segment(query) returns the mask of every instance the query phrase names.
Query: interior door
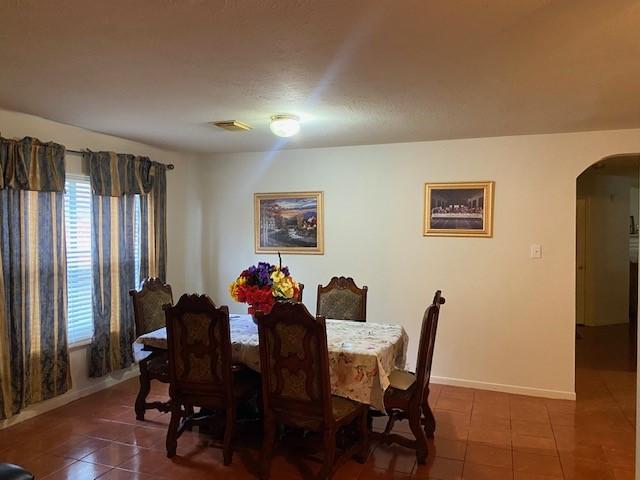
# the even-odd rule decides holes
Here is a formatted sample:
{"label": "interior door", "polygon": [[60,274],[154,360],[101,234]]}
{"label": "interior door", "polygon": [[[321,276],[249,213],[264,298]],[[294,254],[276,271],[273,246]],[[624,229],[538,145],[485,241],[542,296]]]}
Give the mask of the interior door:
{"label": "interior door", "polygon": [[586,297],[585,292],[586,282],[585,278],[586,274],[587,230],[587,218],[588,200],[577,198],[576,226],[576,323],[584,325],[586,323],[585,312],[585,301]]}

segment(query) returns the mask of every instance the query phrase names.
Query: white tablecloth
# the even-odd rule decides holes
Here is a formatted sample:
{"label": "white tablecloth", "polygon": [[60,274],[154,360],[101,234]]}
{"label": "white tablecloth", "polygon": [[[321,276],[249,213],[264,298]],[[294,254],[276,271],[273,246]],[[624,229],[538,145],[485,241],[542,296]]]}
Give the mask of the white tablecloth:
{"label": "white tablecloth", "polygon": [[[384,392],[389,385],[389,375],[395,368],[405,368],[408,337],[402,326],[326,319],[332,394],[344,397],[366,404],[383,411],[383,400]],[[257,328],[250,315],[230,315],[232,354],[234,362],[243,363],[257,372],[260,368]],[[163,328],[144,335],[136,339],[136,343],[151,347],[167,349],[167,330]]]}

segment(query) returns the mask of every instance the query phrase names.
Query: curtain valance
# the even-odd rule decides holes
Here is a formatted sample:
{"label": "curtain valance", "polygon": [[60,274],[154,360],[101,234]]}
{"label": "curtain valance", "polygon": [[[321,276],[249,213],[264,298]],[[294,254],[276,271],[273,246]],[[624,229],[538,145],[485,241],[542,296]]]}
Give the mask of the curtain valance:
{"label": "curtain valance", "polygon": [[10,188],[18,190],[26,190],[50,192],[63,192],[65,183],[65,147],[52,142],[43,143],[33,137],[26,137],[21,140],[7,139],[0,137],[0,189]]}
{"label": "curtain valance", "polygon": [[92,190],[95,195],[116,197],[129,194],[147,194],[152,190],[155,177],[155,171],[161,168],[165,170],[166,166],[152,161],[147,157],[128,154],[118,154],[111,152],[90,152],[85,155],[89,162],[89,168]]}

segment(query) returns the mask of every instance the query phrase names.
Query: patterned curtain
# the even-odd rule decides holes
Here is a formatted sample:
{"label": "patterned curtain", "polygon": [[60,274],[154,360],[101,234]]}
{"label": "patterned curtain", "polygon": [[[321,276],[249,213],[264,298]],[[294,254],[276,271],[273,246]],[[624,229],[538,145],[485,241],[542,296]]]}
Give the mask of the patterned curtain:
{"label": "patterned curtain", "polygon": [[27,137],[20,141],[0,138],[0,189],[12,188],[22,190],[53,192],[63,192],[65,183],[65,166],[64,161],[65,147],[54,143],[42,143],[35,138]]}
{"label": "patterned curtain", "polygon": [[[166,222],[155,221],[156,216],[164,215],[166,181],[164,166],[151,161],[145,157],[105,152],[88,153],[90,175],[93,193],[92,213],[93,229],[93,300],[94,334],[91,347],[90,376],[96,377],[130,366],[133,361],[132,343],[135,339],[132,303],[128,293],[135,285],[136,274],[134,256],[135,196],[140,194],[141,216],[141,254],[140,279],[158,271],[156,265],[164,265],[164,250],[166,246]],[[156,200],[156,191],[162,191],[161,201]],[[161,251],[162,259],[151,257]],[[157,270],[152,270],[150,264]]]}
{"label": "patterned curtain", "polygon": [[127,154],[118,154],[111,152],[92,152],[88,154],[91,185],[94,195],[118,197],[127,194],[145,194],[151,191],[153,180],[151,174],[151,170],[154,163],[149,158]]}
{"label": "patterned curtain", "polygon": [[140,278],[159,277],[164,283],[166,279],[166,253],[167,249],[166,240],[166,165],[155,162],[150,170],[152,185],[150,193],[141,197],[141,249]]}
{"label": "patterned curtain", "polygon": [[0,418],[9,418],[28,405],[60,395],[71,387],[67,341],[67,299],[66,254],[64,228],[64,147],[53,143],[44,144],[35,139],[26,138],[21,141],[0,138]]}

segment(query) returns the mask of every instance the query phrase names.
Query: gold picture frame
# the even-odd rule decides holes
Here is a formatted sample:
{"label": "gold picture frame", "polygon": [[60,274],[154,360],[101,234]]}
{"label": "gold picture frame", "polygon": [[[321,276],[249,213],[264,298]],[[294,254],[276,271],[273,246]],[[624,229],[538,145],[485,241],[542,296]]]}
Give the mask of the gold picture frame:
{"label": "gold picture frame", "polygon": [[323,192],[319,191],[310,192],[292,192],[254,193],[254,241],[256,253],[274,253],[278,252],[294,254],[324,254],[324,235]]}
{"label": "gold picture frame", "polygon": [[493,237],[493,206],[495,181],[483,181],[481,182],[425,183],[424,200],[424,223],[423,236],[429,236]]}

